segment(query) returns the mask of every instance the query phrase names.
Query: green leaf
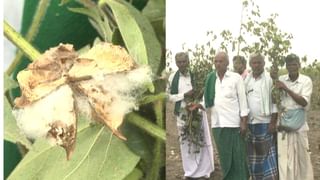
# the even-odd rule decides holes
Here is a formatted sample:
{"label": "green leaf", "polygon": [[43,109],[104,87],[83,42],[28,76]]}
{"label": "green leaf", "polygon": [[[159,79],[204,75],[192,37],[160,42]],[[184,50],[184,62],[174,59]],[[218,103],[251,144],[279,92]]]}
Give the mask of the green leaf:
{"label": "green leaf", "polygon": [[69,161],[66,160],[66,154],[63,148],[56,146],[50,146],[45,140],[41,139],[37,140],[32,148],[11,174],[8,179],[23,179],[27,180],[40,179],[44,179],[48,180],[55,179],[59,180],[66,179],[109,179],[118,180],[123,179],[131,173],[138,163],[140,158],[129,150],[122,140],[120,140],[114,136],[103,126],[97,124],[93,125],[86,123],[80,122],[79,126],[75,151]]}
{"label": "green leaf", "polygon": [[158,39],[162,46],[162,48],[166,49],[165,48],[165,19],[160,19],[162,20],[154,21],[153,20],[152,25],[154,29]]}
{"label": "green leaf", "polygon": [[6,74],[4,74],[4,92],[5,92],[11,89],[18,87],[18,83],[11,78]]}
{"label": "green leaf", "polygon": [[100,10],[98,6],[92,6],[89,8],[68,8],[69,10],[73,12],[82,14],[86,15],[90,18],[90,22],[92,25],[103,38],[106,41],[111,42],[113,32],[112,31],[108,23],[108,19],[106,15],[104,14],[102,10]]}
{"label": "green leaf", "polygon": [[106,2],[111,8],[126,46],[131,56],[135,59],[137,63],[141,65],[148,64],[150,65],[154,73],[156,73],[158,69],[160,63],[161,55],[161,47],[159,42],[153,29],[151,24],[145,16],[131,5],[126,2],[122,0],[118,1],[106,0],[101,2]]}
{"label": "green leaf", "polygon": [[[12,108],[6,96],[3,96],[4,100],[4,139],[10,142],[15,143],[19,142],[29,149],[31,147],[31,143],[27,140],[25,136],[21,134],[18,127],[17,127],[15,118],[13,116],[12,112]],[[6,92],[11,89],[18,87],[18,86],[17,82],[12,79],[6,74],[4,74],[4,92]]]}
{"label": "green leaf", "polygon": [[126,144],[130,149],[133,152],[137,155],[141,157],[145,164],[146,168],[149,168],[153,159],[152,152],[152,145],[154,141],[154,138],[149,136],[144,132],[139,130],[139,128],[132,125],[128,123],[125,123],[122,125],[121,132],[127,137],[127,141],[125,141]]}
{"label": "green leaf", "polygon": [[142,178],[143,174],[141,170],[136,168],[123,180],[140,180]]}
{"label": "green leaf", "polygon": [[6,97],[4,95],[4,139],[13,143],[15,143],[19,142],[24,145],[27,149],[29,149],[31,148],[31,144],[21,132],[20,132],[18,127],[17,127],[15,119],[12,114],[12,109]]}
{"label": "green leaf", "polygon": [[163,0],[149,0],[146,7],[144,8],[142,12],[144,16],[146,16],[151,22],[153,21],[157,21],[161,20],[165,18],[165,1]]}
{"label": "green leaf", "polygon": [[62,6],[70,2],[72,0],[60,0],[60,4],[58,5]]}

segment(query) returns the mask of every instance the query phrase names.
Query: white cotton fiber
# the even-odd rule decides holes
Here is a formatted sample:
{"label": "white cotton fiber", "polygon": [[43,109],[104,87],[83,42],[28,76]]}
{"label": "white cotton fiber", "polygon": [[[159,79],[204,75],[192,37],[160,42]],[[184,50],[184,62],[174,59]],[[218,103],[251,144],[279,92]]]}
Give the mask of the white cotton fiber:
{"label": "white cotton fiber", "polygon": [[37,101],[30,105],[20,109],[15,109],[13,112],[16,118],[17,124],[20,129],[27,137],[31,139],[35,139],[41,137],[46,137],[48,131],[51,129],[50,124],[56,121],[60,121],[66,124],[66,125],[70,125],[75,122],[74,109],[74,102],[72,96],[72,92],[71,88],[67,85],[63,85],[55,91],[43,98]]}

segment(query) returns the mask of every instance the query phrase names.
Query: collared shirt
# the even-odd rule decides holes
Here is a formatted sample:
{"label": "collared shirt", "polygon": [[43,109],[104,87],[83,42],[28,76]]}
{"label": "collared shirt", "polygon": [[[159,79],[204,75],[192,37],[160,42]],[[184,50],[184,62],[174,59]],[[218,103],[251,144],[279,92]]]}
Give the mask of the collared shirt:
{"label": "collared shirt", "polygon": [[184,97],[184,93],[188,92],[188,91],[192,90],[191,77],[189,73],[188,72],[186,76],[181,73],[180,73],[178,89],[178,94],[172,94],[170,93],[172,85],[172,81],[176,72],[173,72],[169,77],[167,87],[167,93],[170,101],[175,102],[182,100],[181,105],[181,107],[185,107],[186,105],[187,104],[183,101]]}
{"label": "collared shirt", "polygon": [[[299,74],[298,78],[293,82],[290,79],[288,74],[279,77],[279,80],[283,82],[290,90],[297,94],[301,96],[305,99],[307,103],[307,107],[304,107],[295,102],[291,96],[285,92],[282,94],[281,99],[281,105],[286,109],[292,109],[303,108],[306,110],[309,108],[310,104],[310,100],[312,92],[313,85],[311,80],[309,77],[302,74]],[[309,130],[309,128],[306,121],[305,120],[305,124],[297,131],[305,131]],[[305,119],[307,118],[306,116]]]}
{"label": "collared shirt", "polygon": [[242,77],[238,74],[227,70],[221,82],[217,74],[217,79],[215,85],[215,99],[214,106],[210,108],[211,112],[212,127],[240,127],[240,116],[247,116],[249,111],[248,109],[245,91],[244,83]]}
{"label": "collared shirt", "polygon": [[[250,124],[266,123],[270,123],[271,118],[271,114],[267,114],[267,115],[263,113],[262,102],[263,102],[262,98],[265,97],[269,97],[269,101],[264,101],[269,103],[264,105],[270,107],[270,113],[276,113],[277,109],[276,104],[271,103],[272,80],[269,74],[264,72],[259,76],[260,77],[254,78],[251,73],[249,74],[245,82],[246,86],[246,90],[248,103],[248,106],[250,110],[248,122]],[[268,94],[262,97],[262,93],[270,93]]]}

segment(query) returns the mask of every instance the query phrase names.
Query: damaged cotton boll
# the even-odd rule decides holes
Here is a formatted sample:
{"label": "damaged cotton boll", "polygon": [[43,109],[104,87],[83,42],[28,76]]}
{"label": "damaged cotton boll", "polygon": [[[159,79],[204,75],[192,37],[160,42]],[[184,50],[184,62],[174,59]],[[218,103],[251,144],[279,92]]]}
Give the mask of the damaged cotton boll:
{"label": "damaged cotton boll", "polygon": [[[115,135],[122,139],[127,139],[118,131],[118,127],[122,124],[125,115],[135,109],[137,109],[136,100],[140,95],[147,90],[146,84],[152,84],[151,71],[148,66],[138,67],[134,61],[126,51],[124,48],[107,43],[97,44],[86,53],[82,54],[75,62],[73,67],[69,70],[69,76],[76,79],[85,76],[91,76],[93,79],[85,81],[81,81],[72,85],[73,89],[78,93],[75,94],[81,94],[88,97],[87,101],[82,98],[76,97],[76,101],[80,111],[85,112],[98,121],[102,122],[110,128]],[[90,105],[92,111],[88,111],[88,104]]]}
{"label": "damaged cotton boll", "polygon": [[[94,111],[90,112],[93,117],[107,125],[112,130],[114,134],[123,139],[126,138],[116,129],[122,124],[124,116],[128,113],[137,108],[136,102],[138,97],[142,95],[148,88],[144,85],[152,82],[151,75],[151,71],[149,67],[145,66],[146,67],[137,68],[129,72],[118,73],[112,74],[105,74],[101,81],[101,77],[95,78],[95,77],[91,80],[83,81],[73,85],[76,86],[76,90],[80,92],[76,94],[84,94],[88,97],[88,101]],[[82,109],[87,110],[87,103],[83,101],[77,100],[82,104],[76,104],[79,106],[79,110],[83,113]]]}
{"label": "damaged cotton boll", "polygon": [[139,67],[124,48],[107,43],[101,43],[96,45],[87,52],[78,57],[71,45],[60,45],[45,52],[40,59],[29,65],[27,69],[19,72],[18,76],[18,80],[22,94],[22,96],[15,99],[15,108],[14,112],[16,116],[19,128],[31,139],[35,139],[41,137],[46,137],[53,144],[60,145],[66,150],[68,160],[74,150],[77,130],[76,121],[78,111],[86,114],[91,118],[106,125],[118,137],[122,139],[126,139],[118,129],[122,123],[125,115],[133,110],[138,108],[137,104],[137,100],[152,84],[151,71],[148,66],[143,66]]}
{"label": "damaged cotton boll", "polygon": [[125,49],[119,46],[116,46],[109,43],[98,43],[87,52],[83,54],[75,61],[73,66],[68,73],[70,77],[75,78],[86,76],[96,76],[104,74],[109,74],[127,71],[129,71],[135,68],[136,64],[134,61],[126,51]]}
{"label": "damaged cotton boll", "polygon": [[73,93],[69,85],[63,85],[45,97],[37,101],[30,105],[20,109],[14,109],[14,114],[16,118],[17,124],[24,134],[30,139],[47,138],[52,145],[58,145],[62,146],[66,149],[67,153],[67,157],[69,158],[74,149],[76,133],[76,113],[74,107]]}
{"label": "damaged cotton boll", "polygon": [[58,87],[66,82],[66,78],[65,76],[73,64],[74,61],[77,57],[77,55],[73,48],[73,46],[69,44],[60,44],[59,46],[52,48],[44,53],[38,60],[30,64],[27,69],[23,70],[18,73],[17,78],[22,93],[21,97],[15,99],[15,105],[18,107],[23,107],[47,95]]}

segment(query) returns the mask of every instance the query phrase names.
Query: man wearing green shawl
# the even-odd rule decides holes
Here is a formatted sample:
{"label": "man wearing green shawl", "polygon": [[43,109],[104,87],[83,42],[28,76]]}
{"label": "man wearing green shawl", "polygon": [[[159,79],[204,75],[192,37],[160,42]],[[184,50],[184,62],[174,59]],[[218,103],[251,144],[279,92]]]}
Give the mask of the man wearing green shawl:
{"label": "man wearing green shawl", "polygon": [[203,132],[204,138],[204,145],[200,149],[198,153],[194,153],[188,141],[181,138],[185,124],[185,119],[182,118],[184,111],[180,111],[187,106],[185,99],[193,95],[193,81],[192,74],[188,70],[189,62],[189,58],[187,53],[181,52],[176,54],[175,58],[177,66],[179,70],[170,75],[168,80],[167,91],[169,95],[169,100],[175,103],[174,113],[176,117],[177,121],[177,125],[178,133],[180,137],[180,148],[185,179],[200,178],[209,178],[214,169],[213,154],[213,149],[211,141],[210,131],[205,111],[201,111],[202,115],[202,120],[201,124]]}
{"label": "man wearing green shawl", "polygon": [[249,111],[248,109],[243,78],[237,73],[227,70],[229,63],[228,55],[224,52],[219,52],[215,57],[214,65],[215,65],[216,72],[211,72],[208,76],[205,85],[205,90],[204,99],[205,105],[211,112],[211,123],[213,135],[216,143],[222,169],[223,177],[224,180],[248,180],[249,176],[248,171],[246,153],[246,146],[244,138],[247,127],[247,116]]}

